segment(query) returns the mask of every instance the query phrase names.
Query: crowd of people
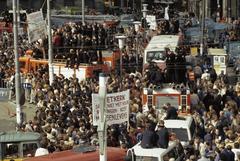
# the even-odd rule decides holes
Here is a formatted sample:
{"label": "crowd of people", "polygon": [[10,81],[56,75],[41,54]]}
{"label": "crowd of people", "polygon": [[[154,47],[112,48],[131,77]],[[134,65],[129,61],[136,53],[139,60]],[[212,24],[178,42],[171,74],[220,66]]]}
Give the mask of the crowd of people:
{"label": "crowd of people", "polygon": [[[181,83],[182,88],[189,88],[191,95],[191,113],[196,124],[195,137],[185,149],[186,153],[185,160],[194,161],[200,159],[220,161],[221,160],[232,161],[235,153],[235,160],[240,160],[238,153],[240,141],[240,83],[235,86],[230,85],[226,78],[226,74],[217,75],[208,71],[213,69],[205,66],[204,61],[199,61],[195,64],[186,64],[192,63],[189,51],[184,49],[176,54],[167,51],[169,60],[167,60],[167,69],[170,68],[167,72],[165,79],[176,84]],[[98,78],[92,78],[81,81],[74,77],[67,79],[63,75],[55,76],[52,85],[49,85],[48,75],[48,66],[43,65],[32,73],[22,74],[25,81],[31,84],[31,89],[25,90],[26,96],[26,100],[35,105],[36,111],[34,118],[31,120],[24,120],[21,126],[18,126],[17,130],[22,131],[28,131],[42,133],[42,138],[41,145],[47,149],[50,153],[70,149],[74,146],[83,144],[98,145],[97,127],[93,126],[91,94],[98,93],[99,87]],[[147,111],[143,111],[142,96],[143,88],[149,87],[153,88],[159,86],[164,82],[164,72],[155,65],[142,74],[137,69],[131,68],[136,62],[136,60],[142,61],[142,57],[136,58],[139,53],[133,53],[133,49],[139,52],[143,52],[145,40],[150,36],[141,37],[141,44],[135,45],[136,39],[135,34],[144,35],[136,32],[133,27],[124,31],[129,36],[123,54],[123,63],[125,67],[122,78],[116,73],[110,73],[107,85],[108,94],[126,89],[130,89],[130,105],[129,126],[125,124],[109,126],[107,130],[108,139],[107,144],[114,147],[129,148],[136,144],[138,141],[142,140],[142,144],[152,140],[146,139],[145,134],[148,130],[152,131],[152,127],[157,124],[161,125],[159,131],[164,127],[164,121],[159,119],[159,114],[157,109],[150,107]],[[80,46],[93,48],[97,46],[105,46],[110,44],[114,41],[113,37],[108,39],[107,32],[103,26],[99,24],[89,24],[85,25],[79,24],[66,24],[65,26],[55,29],[53,33],[53,41],[55,56],[57,58],[64,58],[68,60],[70,66],[74,66],[77,63],[89,63],[93,61],[99,61],[100,56],[94,53],[97,49],[90,50],[83,48],[76,48]],[[8,48],[12,43],[9,38],[5,40],[1,38],[2,43],[0,55],[0,79],[10,81],[14,73],[14,56],[12,48]],[[173,56],[175,60],[183,59],[184,63],[175,65],[188,65],[191,67],[174,71],[171,70]],[[165,137],[156,141],[158,147],[166,148],[168,144],[168,139],[167,134],[163,136],[157,132],[159,138]],[[172,74],[182,72],[176,81],[176,74]],[[80,57],[85,54],[89,56],[85,58]],[[182,61],[174,61],[178,64]],[[23,48],[21,53],[24,54]],[[25,42],[23,38],[20,40]]]}

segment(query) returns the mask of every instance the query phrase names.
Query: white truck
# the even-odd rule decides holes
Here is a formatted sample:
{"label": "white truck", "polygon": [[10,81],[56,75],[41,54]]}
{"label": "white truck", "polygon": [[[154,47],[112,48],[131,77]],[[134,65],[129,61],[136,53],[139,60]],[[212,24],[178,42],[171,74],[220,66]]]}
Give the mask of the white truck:
{"label": "white truck", "polygon": [[150,62],[154,62],[158,64],[158,65],[161,69],[165,69],[166,67],[166,57],[165,48],[167,48],[174,52],[178,46],[180,41],[180,39],[178,35],[160,35],[152,37],[152,38],[145,49],[144,54],[144,58],[143,62],[144,64],[144,69],[147,67]]}

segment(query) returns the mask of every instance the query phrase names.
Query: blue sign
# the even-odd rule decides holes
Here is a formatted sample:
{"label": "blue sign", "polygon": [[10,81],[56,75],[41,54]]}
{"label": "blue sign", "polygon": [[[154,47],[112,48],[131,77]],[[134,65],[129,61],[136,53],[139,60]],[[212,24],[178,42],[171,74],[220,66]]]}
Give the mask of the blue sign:
{"label": "blue sign", "polygon": [[31,89],[32,88],[32,84],[28,83],[22,83],[23,88],[27,89]]}

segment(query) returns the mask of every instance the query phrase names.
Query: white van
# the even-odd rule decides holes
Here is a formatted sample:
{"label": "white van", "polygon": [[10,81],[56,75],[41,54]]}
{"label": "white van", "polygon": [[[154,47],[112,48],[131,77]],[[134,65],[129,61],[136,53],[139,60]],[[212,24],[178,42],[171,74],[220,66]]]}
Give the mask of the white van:
{"label": "white van", "polygon": [[183,118],[175,120],[164,120],[165,126],[168,129],[169,133],[173,133],[176,134],[177,139],[180,140],[182,145],[184,146],[188,145],[189,141],[193,139],[194,139],[195,135],[195,127],[196,129],[194,118],[190,116],[185,117],[187,118]]}
{"label": "white van", "polygon": [[183,161],[184,155],[184,150],[180,142],[175,141],[171,141],[169,142],[169,146],[167,149],[159,148],[155,148],[145,149],[141,147],[140,143],[136,144],[135,146],[131,148],[127,151],[127,155],[130,161],[169,161],[169,159],[174,158],[175,160],[176,161]]}
{"label": "white van", "polygon": [[160,35],[152,37],[152,38],[148,44],[144,51],[144,58],[143,62],[144,64],[144,68],[146,68],[149,62],[153,62],[157,63],[160,68],[162,69],[166,68],[166,57],[165,48],[169,48],[171,51],[175,52],[175,51],[179,44],[179,36],[177,35]]}

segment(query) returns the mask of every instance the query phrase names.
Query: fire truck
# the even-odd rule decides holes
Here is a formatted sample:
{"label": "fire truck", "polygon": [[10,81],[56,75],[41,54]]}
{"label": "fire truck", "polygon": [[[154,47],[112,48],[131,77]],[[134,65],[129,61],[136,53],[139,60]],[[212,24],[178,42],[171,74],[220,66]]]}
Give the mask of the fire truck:
{"label": "fire truck", "polygon": [[[62,74],[66,78],[75,77],[79,79],[79,81],[83,80],[87,78],[91,78],[97,76],[100,72],[108,73],[113,70],[117,70],[119,66],[119,62],[120,56],[119,51],[113,51],[107,50],[102,52],[102,62],[104,63],[100,63],[94,62],[90,64],[80,64],[78,68],[70,68],[66,67],[66,60],[60,59],[62,60],[54,60],[53,62],[53,66],[54,74],[58,75]],[[41,66],[47,66],[48,64],[48,60],[44,59],[35,59],[28,55],[19,58],[20,70],[23,73],[30,73],[37,70]]]}
{"label": "fire truck", "polygon": [[173,106],[177,108],[178,108],[179,113],[184,114],[189,114],[190,112],[190,94],[189,90],[179,86],[166,86],[168,87],[158,88],[160,89],[144,88],[143,90],[142,101],[143,105],[143,109],[147,112],[149,108],[152,107],[158,110],[162,111],[162,107],[166,104],[169,103]]}

